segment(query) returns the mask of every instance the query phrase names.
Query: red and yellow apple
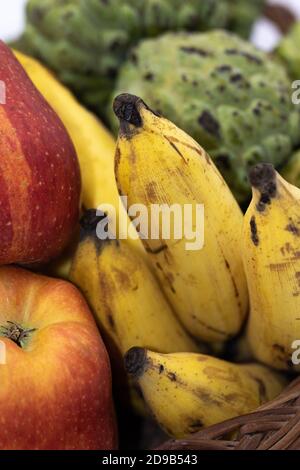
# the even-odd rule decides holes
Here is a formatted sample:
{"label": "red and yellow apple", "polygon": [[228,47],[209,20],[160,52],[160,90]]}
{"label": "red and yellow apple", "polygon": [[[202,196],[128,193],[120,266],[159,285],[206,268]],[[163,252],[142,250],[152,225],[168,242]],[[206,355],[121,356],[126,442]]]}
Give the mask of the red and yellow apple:
{"label": "red and yellow apple", "polygon": [[55,257],[64,249],[71,237],[78,221],[81,183],[79,165],[73,144],[62,122],[33,84],[22,67],[8,47],[0,40],[0,70],[1,92],[0,115],[0,264],[9,264],[13,263],[30,264],[46,262]]}
{"label": "red and yellow apple", "polygon": [[35,274],[21,268],[9,267],[0,267],[0,339],[1,343],[0,372],[0,449],[8,450],[25,449],[57,450],[82,449],[115,449],[117,440],[111,389],[111,374],[108,356],[92,316],[86,303],[79,291],[70,283]]}

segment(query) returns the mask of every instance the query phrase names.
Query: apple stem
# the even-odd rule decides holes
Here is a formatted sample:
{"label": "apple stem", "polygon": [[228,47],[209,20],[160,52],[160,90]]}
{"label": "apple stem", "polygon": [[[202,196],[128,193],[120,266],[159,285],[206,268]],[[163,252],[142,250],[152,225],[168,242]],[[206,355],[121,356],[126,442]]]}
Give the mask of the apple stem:
{"label": "apple stem", "polygon": [[22,327],[16,323],[9,321],[7,321],[7,325],[6,326],[2,326],[0,330],[0,336],[7,338],[14,342],[18,346],[22,348],[24,347],[24,342],[27,340],[31,333],[32,333],[37,330],[35,329],[26,329]]}

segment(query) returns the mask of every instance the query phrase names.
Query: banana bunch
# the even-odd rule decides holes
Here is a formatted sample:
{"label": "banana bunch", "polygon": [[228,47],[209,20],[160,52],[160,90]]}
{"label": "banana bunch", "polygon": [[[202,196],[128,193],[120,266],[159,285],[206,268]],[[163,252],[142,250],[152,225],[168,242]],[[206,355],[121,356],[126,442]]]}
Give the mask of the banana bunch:
{"label": "banana bunch", "polygon": [[264,366],[254,364],[246,365],[235,365],[203,354],[187,353],[162,354],[141,348],[133,348],[125,355],[125,366],[127,371],[138,382],[145,400],[161,427],[171,436],[178,438],[182,438],[194,433],[204,426],[208,426],[252,411],[266,401],[271,400],[281,392],[286,383],[282,377]]}
{"label": "banana bunch", "polygon": [[[134,228],[130,223],[126,212],[120,200],[115,180],[114,169],[115,142],[112,136],[95,116],[84,108],[75,98],[70,91],[59,82],[51,72],[34,59],[19,52],[15,51],[15,55],[37,88],[56,112],[64,124],[75,146],[79,160],[82,178],[82,203],[85,208],[97,207],[104,204],[106,212],[110,214],[108,203],[115,209],[115,214],[111,212],[112,223],[116,221],[116,229],[120,237],[126,237],[128,231],[130,235],[128,241],[143,255],[143,248]],[[59,260],[52,264],[52,272],[60,277],[68,278],[71,262],[72,248]],[[75,233],[75,243],[77,238]]]}
{"label": "banana bunch", "polygon": [[253,197],[244,219],[243,238],[243,260],[250,293],[251,307],[248,329],[248,340],[254,355],[257,359],[276,368],[285,370],[292,369],[300,372],[300,367],[292,363],[293,343],[300,338],[300,190],[285,181],[274,169],[271,164],[259,164],[250,171],[250,179],[253,189]]}
{"label": "banana bunch", "polygon": [[[174,230],[167,233],[159,220],[149,216],[149,229],[148,236],[141,232],[141,237],[154,270],[169,301],[181,322],[192,335],[206,342],[224,342],[238,333],[245,319],[248,306],[248,298],[246,281],[243,269],[240,245],[243,221],[242,212],[222,177],[205,151],[189,136],[169,121],[153,113],[142,100],[132,95],[124,94],[117,97],[114,104],[114,110],[120,121],[120,130],[115,160],[116,179],[120,195],[128,197],[128,208],[141,203],[147,210],[147,214],[152,214],[153,205],[160,207],[167,206],[179,209],[181,214],[186,214],[186,207],[190,210],[189,217],[174,224],[176,230],[182,228],[181,234],[178,238]],[[191,224],[196,239],[204,228],[204,246],[195,250],[188,249],[192,237],[185,225],[188,220]],[[201,227],[195,222],[201,206],[204,207],[204,219]]]}

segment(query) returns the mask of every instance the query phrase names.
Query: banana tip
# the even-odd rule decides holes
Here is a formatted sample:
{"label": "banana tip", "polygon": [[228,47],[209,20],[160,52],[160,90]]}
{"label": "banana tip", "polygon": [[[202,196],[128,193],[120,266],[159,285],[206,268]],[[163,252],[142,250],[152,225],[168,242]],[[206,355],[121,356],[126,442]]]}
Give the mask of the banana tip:
{"label": "banana tip", "polygon": [[261,163],[252,167],[249,172],[249,180],[252,186],[258,190],[262,191],[271,183],[276,181],[276,172],[272,164],[266,163]]}
{"label": "banana tip", "polygon": [[124,360],[125,368],[127,372],[128,373],[136,378],[143,374],[147,361],[147,354],[145,349],[138,347],[132,347],[125,355]]}
{"label": "banana tip", "polygon": [[270,204],[271,200],[276,197],[277,191],[277,177],[276,172],[272,164],[266,163],[260,163],[251,168],[249,172],[249,180],[253,188],[259,191],[261,196],[257,208],[259,211],[263,211],[266,205],[266,204]]}
{"label": "banana tip", "polygon": [[113,108],[115,114],[120,121],[121,125],[125,123],[130,124],[137,128],[142,127],[143,122],[140,110],[145,109],[156,116],[160,117],[159,113],[151,109],[140,97],[128,93],[124,93],[119,95],[114,99]]}
{"label": "banana tip", "polygon": [[142,119],[139,110],[139,106],[144,103],[139,97],[126,93],[117,96],[114,101],[113,105],[113,109],[120,122],[124,122],[124,121],[133,125],[136,127],[141,127],[142,123]]}

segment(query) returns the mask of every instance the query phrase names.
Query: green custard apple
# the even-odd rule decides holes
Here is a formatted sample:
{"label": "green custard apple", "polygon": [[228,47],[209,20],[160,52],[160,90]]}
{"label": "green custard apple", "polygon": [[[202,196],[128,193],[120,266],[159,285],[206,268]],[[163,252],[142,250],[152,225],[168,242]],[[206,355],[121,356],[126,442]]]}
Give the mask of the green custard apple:
{"label": "green custard apple", "polygon": [[288,162],[281,170],[281,175],[289,182],[295,186],[296,186],[300,189],[300,150],[297,150],[292,156]]}
{"label": "green custard apple", "polygon": [[232,31],[245,38],[249,37],[254,21],[262,14],[264,7],[266,3],[266,0],[227,0],[228,8],[228,15],[227,29]]}
{"label": "green custard apple", "polygon": [[[291,95],[291,85],[283,66],[274,61],[265,53],[256,49],[253,45],[230,33],[218,30],[204,33],[169,33],[159,38],[146,40],[133,50],[130,57],[121,69],[117,86],[112,98],[121,93],[130,93],[140,96],[152,109],[170,119],[187,132],[209,152],[235,194],[239,202],[246,201],[250,194],[250,187],[247,175],[250,167],[259,162],[271,162],[278,168],[287,161],[300,142],[300,108],[292,104]],[[117,126],[113,113],[109,111],[112,125]]]}
{"label": "green custard apple", "polygon": [[114,85],[116,75],[130,48],[144,38],[157,36],[166,31],[177,31],[181,30],[198,31],[229,27],[238,30],[241,34],[248,35],[253,22],[261,13],[265,0],[185,0],[37,0],[28,0],[26,29],[22,38],[15,43],[15,47],[38,58],[54,70],[60,79],[74,91],[81,100],[103,117],[103,105],[106,105]]}
{"label": "green custard apple", "polygon": [[291,77],[295,79],[300,80],[300,22],[296,22],[293,26],[288,34],[283,38],[278,47],[276,51],[278,56],[284,63]]}

